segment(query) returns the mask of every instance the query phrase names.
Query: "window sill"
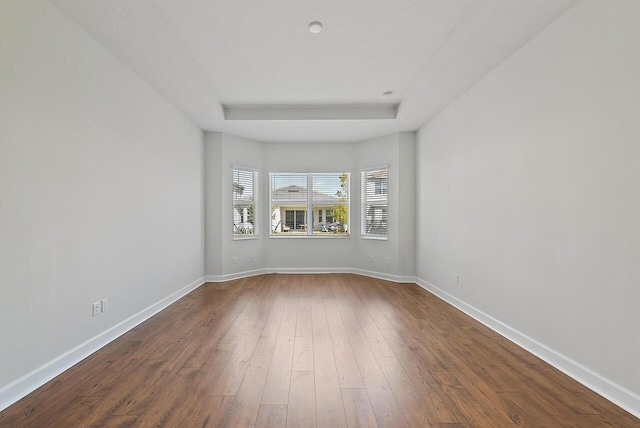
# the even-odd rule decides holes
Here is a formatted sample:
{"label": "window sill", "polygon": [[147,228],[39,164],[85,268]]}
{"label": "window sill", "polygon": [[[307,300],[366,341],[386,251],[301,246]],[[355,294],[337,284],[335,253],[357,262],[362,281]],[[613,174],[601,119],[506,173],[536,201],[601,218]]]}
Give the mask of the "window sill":
{"label": "window sill", "polygon": [[386,236],[365,235],[361,235],[361,239],[371,240],[386,241],[388,240],[388,237]]}
{"label": "window sill", "polygon": [[255,240],[259,239],[260,236],[258,235],[248,235],[244,236],[240,235],[234,235],[231,240],[238,241],[251,240]]}
{"label": "window sill", "polygon": [[298,235],[290,234],[292,235],[280,234],[275,235],[269,235],[269,238],[278,239],[318,239],[322,240],[343,239],[348,239],[352,236],[348,235],[333,235],[335,236],[327,235],[301,235],[303,234]]}

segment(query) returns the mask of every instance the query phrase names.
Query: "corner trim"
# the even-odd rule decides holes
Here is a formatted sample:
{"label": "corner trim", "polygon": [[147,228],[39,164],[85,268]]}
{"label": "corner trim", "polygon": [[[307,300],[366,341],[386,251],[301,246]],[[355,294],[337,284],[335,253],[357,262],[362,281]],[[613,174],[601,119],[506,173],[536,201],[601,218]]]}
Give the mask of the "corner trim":
{"label": "corner trim", "polygon": [[156,314],[203,284],[206,278],[202,277],[126,319],[62,354],[12,382],[0,388],[0,411],[5,409],[95,352],[144,321]]}
{"label": "corner trim", "polygon": [[553,366],[562,372],[640,419],[640,396],[620,385],[610,380],[568,357],[524,334],[426,281],[420,278],[416,278],[416,284],[442,300],[450,304],[504,337]]}

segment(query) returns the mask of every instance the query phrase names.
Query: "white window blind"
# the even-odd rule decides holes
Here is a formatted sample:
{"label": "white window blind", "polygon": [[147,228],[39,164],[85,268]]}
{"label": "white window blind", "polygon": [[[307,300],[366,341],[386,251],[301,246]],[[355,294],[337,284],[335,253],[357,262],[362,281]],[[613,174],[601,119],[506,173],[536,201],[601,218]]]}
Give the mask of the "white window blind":
{"label": "white window blind", "polygon": [[271,236],[349,236],[349,173],[270,173]]}
{"label": "white window blind", "polygon": [[364,237],[383,238],[387,237],[388,181],[388,167],[381,167],[379,168],[366,169],[361,172],[362,198],[362,223],[361,235]]}
{"label": "white window blind", "polygon": [[257,234],[255,218],[256,218],[258,172],[253,170],[237,168],[233,167],[232,172],[233,217],[233,234],[234,238],[239,238],[255,236]]}

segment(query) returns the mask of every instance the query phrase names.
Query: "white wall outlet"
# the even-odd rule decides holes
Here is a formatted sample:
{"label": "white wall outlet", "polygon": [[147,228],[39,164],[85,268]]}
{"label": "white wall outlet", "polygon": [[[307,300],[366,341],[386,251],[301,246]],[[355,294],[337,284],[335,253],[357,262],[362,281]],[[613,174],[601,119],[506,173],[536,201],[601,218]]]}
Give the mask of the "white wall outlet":
{"label": "white wall outlet", "polygon": [[253,256],[250,257],[250,262],[253,263],[255,262],[255,260]]}
{"label": "white wall outlet", "polygon": [[101,312],[101,302],[96,302],[92,304],[92,315],[93,317],[98,316]]}
{"label": "white wall outlet", "polygon": [[372,263],[374,263],[374,256],[370,256],[369,258],[369,262]]}
{"label": "white wall outlet", "polygon": [[106,312],[109,308],[109,303],[108,299],[102,299],[101,302],[101,312]]}
{"label": "white wall outlet", "polygon": [[459,275],[457,274],[455,274],[455,282],[456,284],[460,284]]}
{"label": "white wall outlet", "polygon": [[238,262],[238,257],[233,257],[233,264],[237,264]]}
{"label": "white wall outlet", "polygon": [[385,259],[385,264],[389,265],[390,263],[390,259],[391,258],[387,257]]}

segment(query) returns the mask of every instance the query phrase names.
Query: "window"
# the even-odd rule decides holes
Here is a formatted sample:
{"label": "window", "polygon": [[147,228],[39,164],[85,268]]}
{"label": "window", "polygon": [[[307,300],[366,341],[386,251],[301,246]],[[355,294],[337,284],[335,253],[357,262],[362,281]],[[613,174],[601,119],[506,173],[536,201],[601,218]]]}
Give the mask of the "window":
{"label": "window", "polygon": [[234,168],[232,170],[233,219],[233,238],[243,238],[252,237],[257,235],[255,224],[255,213],[257,198],[257,182],[258,172],[254,170]]}
{"label": "window", "polygon": [[271,236],[323,236],[340,237],[349,236],[349,173],[270,173]]}
{"label": "window", "polygon": [[369,237],[373,238],[386,239],[387,235],[387,211],[388,205],[387,201],[388,179],[388,168],[385,167],[363,170],[361,174],[362,194],[362,228],[361,233],[362,237]]}

